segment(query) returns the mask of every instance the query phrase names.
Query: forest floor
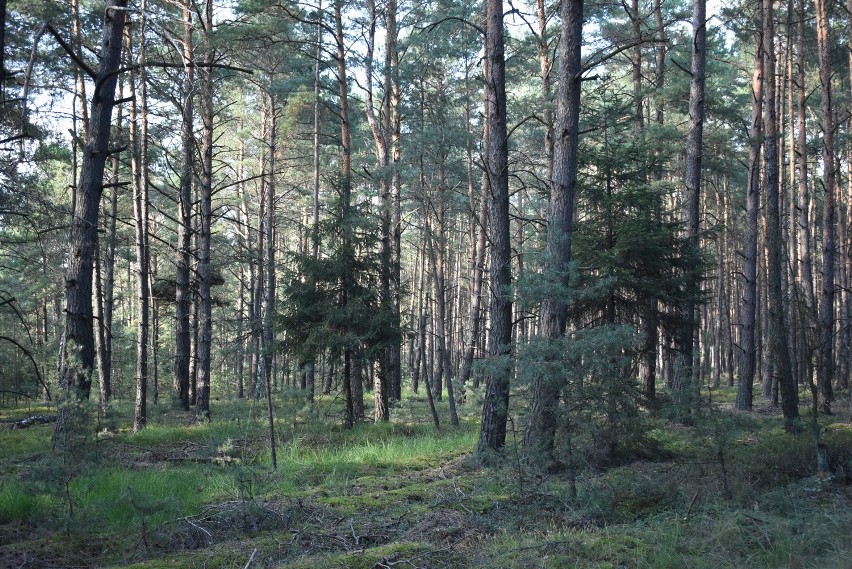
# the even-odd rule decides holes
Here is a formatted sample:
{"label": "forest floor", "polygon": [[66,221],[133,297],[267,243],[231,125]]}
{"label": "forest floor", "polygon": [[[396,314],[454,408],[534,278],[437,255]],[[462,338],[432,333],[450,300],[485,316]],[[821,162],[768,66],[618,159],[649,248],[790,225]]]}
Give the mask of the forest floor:
{"label": "forest floor", "polygon": [[[338,426],[340,400],[324,399],[309,413],[295,392],[276,398],[277,469],[272,470],[264,402],[214,400],[212,423],[198,424],[166,403],[153,408],[148,429],[134,435],[129,429],[130,404],[119,402],[112,409],[117,432],[81,438],[66,453],[51,450],[52,424],[12,430],[0,424],[0,569],[63,567],[349,568],[534,567],[661,568],[791,567],[848,568],[852,565],[852,430],[847,414],[819,419],[819,440],[828,452],[829,472],[817,477],[814,424],[805,413],[806,435],[785,435],[779,414],[769,408],[746,415],[729,410],[733,391],[714,392],[716,405],[691,427],[652,416],[647,433],[656,453],[617,467],[577,469],[575,499],[566,472],[537,476],[519,463],[514,432],[503,456],[484,467],[471,454],[476,444],[478,408],[468,403],[461,427],[433,429],[424,399],[412,396],[396,406],[391,424],[364,423],[349,431]],[[49,407],[0,408],[0,420],[50,413]],[[447,417],[446,401],[438,409]]]}

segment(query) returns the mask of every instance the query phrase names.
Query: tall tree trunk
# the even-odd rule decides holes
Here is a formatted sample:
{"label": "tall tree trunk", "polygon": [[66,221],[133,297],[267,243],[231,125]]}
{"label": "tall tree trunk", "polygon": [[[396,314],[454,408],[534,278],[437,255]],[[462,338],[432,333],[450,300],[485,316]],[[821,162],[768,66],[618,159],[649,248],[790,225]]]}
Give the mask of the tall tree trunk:
{"label": "tall tree trunk", "polygon": [[[106,0],[101,58],[94,80],[95,86],[92,101],[89,134],[84,148],[82,166],[69,241],[68,264],[65,275],[66,296],[64,346],[60,371],[60,386],[69,392],[71,403],[89,398],[95,361],[92,297],[93,266],[97,244],[98,216],[103,184],[106,160],[110,153],[108,148],[115,91],[121,59],[122,41],[127,0]],[[60,442],[60,436],[72,428],[71,421],[74,405],[59,407],[54,436],[54,446]]]}
{"label": "tall tree trunk", "polygon": [[[645,341],[643,346],[644,362],[642,369],[641,387],[643,396],[646,401],[652,401],[656,398],[657,362],[659,347],[659,301],[655,298],[648,298],[645,302],[643,320]],[[668,41],[662,15],[661,0],[654,0],[654,14],[658,44],[656,49],[654,86],[658,96],[656,101],[655,120],[658,127],[662,128],[664,124],[665,113],[664,100],[662,93],[665,83],[665,65]],[[659,141],[655,152],[657,164],[654,170],[654,179],[658,182],[662,182],[663,174],[662,145]],[[659,223],[662,217],[662,195],[655,199],[655,217]],[[635,12],[638,16],[638,5]]]}
{"label": "tall tree trunk", "polygon": [[831,414],[831,404],[833,397],[834,349],[835,272],[836,256],[836,184],[835,129],[835,120],[833,112],[831,82],[831,50],[830,27],[827,0],[814,0],[816,8],[820,87],[822,98],[823,168],[822,184],[824,192],[822,230],[823,240],[823,259],[819,330],[818,403],[818,411],[822,414]]}
{"label": "tall tree trunk", "polygon": [[[388,117],[385,113],[380,117],[374,101],[373,84],[373,72],[376,29],[379,17],[376,8],[375,0],[368,0],[367,4],[370,21],[367,39],[367,56],[365,60],[366,101],[365,108],[369,126],[374,140],[380,177],[379,181],[380,223],[380,265],[381,297],[384,310],[390,311],[392,303],[390,286],[392,245],[391,226],[390,173],[388,169],[390,145],[389,134],[387,130],[389,123],[379,119]],[[376,421],[388,421],[390,417],[389,395],[390,387],[388,374],[390,366],[388,344],[383,351],[377,382],[375,382],[374,397],[375,402],[374,415]],[[384,101],[389,101],[389,78],[385,86]],[[387,78],[389,70],[385,70]]]}
{"label": "tall tree trunk", "polygon": [[387,0],[385,11],[387,20],[386,30],[385,73],[386,108],[385,113],[387,120],[385,131],[390,138],[390,224],[390,277],[389,281],[390,305],[394,334],[387,351],[387,380],[392,398],[398,402],[401,398],[402,391],[401,314],[401,260],[402,256],[401,241],[402,234],[401,211],[401,192],[402,184],[400,168],[401,152],[401,132],[402,122],[400,109],[401,97],[399,73],[400,63],[399,58],[397,16],[397,0]]}
{"label": "tall tree trunk", "polygon": [[478,451],[498,450],[505,446],[511,371],[511,336],[512,330],[511,265],[508,176],[508,140],[506,106],[503,0],[486,0],[484,64],[486,68],[486,107],[485,175],[488,179],[490,199],[489,210],[491,253],[491,299],[490,314],[491,330],[487,352],[492,361],[486,374],[487,385],[482,414]]}
{"label": "tall tree trunk", "polygon": [[196,420],[210,420],[211,358],[212,329],[211,266],[211,242],[213,175],[214,116],[213,101],[213,76],[214,50],[210,42],[210,38],[213,32],[213,9],[212,0],[206,0],[203,25],[205,37],[205,49],[204,66],[200,71],[201,118],[202,122],[200,193],[200,215],[198,278],[198,299],[199,307],[197,324],[198,342],[198,358],[196,384]]}
{"label": "tall tree trunk", "polygon": [[[550,182],[550,196],[547,215],[548,221],[545,274],[552,283],[542,300],[541,311],[541,326],[545,339],[551,344],[547,358],[556,362],[558,349],[566,328],[567,310],[565,291],[568,285],[568,272],[571,259],[571,238],[577,171],[581,81],[581,56],[583,0],[562,0],[562,30],[559,47],[559,64],[553,176]],[[540,466],[545,466],[553,460],[554,438],[558,421],[557,413],[563,382],[561,372],[548,370],[532,379],[529,421],[523,440],[529,460]]]}
{"label": "tall tree trunk", "polygon": [[[133,182],[135,235],[136,239],[138,312],[137,318],[136,383],[136,398],[134,414],[134,431],[138,431],[145,427],[147,420],[147,397],[149,366],[150,283],[149,279],[150,275],[148,241],[149,237],[148,222],[147,105],[147,75],[143,66],[139,71],[131,74],[131,84],[137,96],[131,102],[131,166]],[[138,39],[139,45],[138,60],[145,62],[145,24],[147,0],[143,0],[141,6],[142,13],[140,18]],[[128,52],[130,52],[133,38],[129,35]]]}
{"label": "tall tree trunk", "polygon": [[[335,14],[336,49],[339,96],[340,101],[342,177],[341,184],[341,214],[343,221],[343,241],[344,255],[350,255],[352,248],[352,240],[351,229],[348,222],[350,211],[352,171],[351,131],[350,126],[348,90],[342,15],[342,0],[335,0],[334,8]],[[344,424],[345,428],[351,428],[357,421],[355,395],[353,391],[351,363],[352,357],[352,346],[348,344],[343,347],[344,365],[343,381],[346,404]],[[340,305],[343,310],[347,309],[351,285],[351,274],[345,269],[342,277]]]}
{"label": "tall tree trunk", "polygon": [[185,65],[182,89],[181,128],[181,153],[180,184],[178,204],[178,238],[176,252],[175,342],[174,383],[181,407],[185,410],[190,409],[190,347],[191,343],[190,316],[192,301],[190,286],[193,186],[195,147],[193,123],[194,119],[193,99],[195,90],[193,45],[192,6],[191,0],[185,0],[182,5],[183,25],[183,61]]}
{"label": "tall tree trunk", "polygon": [[755,14],[756,28],[754,70],[752,84],[752,102],[751,123],[749,133],[749,174],[746,199],[746,212],[743,250],[744,262],[743,275],[744,279],[743,314],[740,343],[742,347],[742,355],[739,376],[739,383],[736,401],[736,408],[742,410],[752,410],[752,393],[757,359],[756,329],[757,307],[757,257],[758,247],[761,170],[761,149],[763,141],[763,123],[764,53],[764,21],[762,5],[758,5]]}
{"label": "tall tree trunk", "polygon": [[766,198],[768,301],[769,323],[769,358],[775,362],[774,372],[781,394],[782,409],[787,430],[793,431],[796,427],[794,423],[798,417],[798,393],[792,370],[787,335],[786,309],[784,299],[782,273],[785,269],[781,227],[777,107],[776,102],[776,61],[773,0],[764,0],[763,11],[763,37],[764,67],[766,76],[764,113],[765,121],[765,159],[766,167],[764,175]]}
{"label": "tall tree trunk", "polygon": [[[701,169],[702,163],[705,85],[706,41],[706,0],[693,0],[692,28],[693,32],[692,45],[690,86],[688,110],[688,126],[684,174],[686,239],[690,247],[697,252],[699,248]],[[687,303],[683,312],[683,323],[680,345],[682,357],[682,367],[680,381],[676,381],[673,386],[684,416],[690,413],[700,389],[698,369],[695,360],[699,322],[697,307],[700,290],[701,273],[698,267],[689,267],[686,276]]]}
{"label": "tall tree trunk", "polygon": [[[320,162],[321,144],[320,139],[321,131],[321,67],[323,59],[323,50],[322,39],[323,35],[322,14],[322,0],[318,4],[318,15],[316,29],[316,42],[314,78],[313,155],[313,205],[311,234],[312,250],[312,257],[315,261],[319,259],[319,249],[320,243],[319,226],[320,204],[320,182],[321,166]],[[313,407],[315,396],[315,380],[316,354],[308,354],[304,364],[304,386],[308,403]]]}

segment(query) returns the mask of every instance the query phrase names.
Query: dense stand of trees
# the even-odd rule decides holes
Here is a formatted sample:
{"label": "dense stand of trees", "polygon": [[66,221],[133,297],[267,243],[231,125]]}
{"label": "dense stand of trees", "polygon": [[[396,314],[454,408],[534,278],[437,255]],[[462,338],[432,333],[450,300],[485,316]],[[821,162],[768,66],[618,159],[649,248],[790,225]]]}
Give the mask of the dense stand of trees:
{"label": "dense stand of trees", "polygon": [[[624,432],[662,397],[681,421],[695,421],[706,390],[738,382],[736,408],[780,404],[788,430],[799,430],[799,397],[812,397],[818,413],[832,413],[849,384],[852,332],[850,217],[852,200],[852,55],[845,59],[852,19],[839,0],[728,2],[714,15],[704,0],[526,3],[385,0],[321,3],[250,0],[129,0],[46,2],[2,1],[0,103],[0,312],[5,332],[0,343],[0,400],[60,394],[60,417],[72,418],[98,381],[98,407],[108,418],[111,398],[135,399],[134,429],[145,428],[149,402],[193,409],[198,420],[215,418],[215,397],[266,397],[272,425],[274,391],[300,389],[311,406],[317,393],[343,393],[342,423],[389,420],[399,399],[423,391],[440,425],[434,402],[449,398],[450,422],[459,423],[458,405],[481,405],[480,453],[499,451],[517,427],[530,463],[546,468],[575,464],[585,442],[616,460]],[[56,433],[77,428],[63,418]]]}

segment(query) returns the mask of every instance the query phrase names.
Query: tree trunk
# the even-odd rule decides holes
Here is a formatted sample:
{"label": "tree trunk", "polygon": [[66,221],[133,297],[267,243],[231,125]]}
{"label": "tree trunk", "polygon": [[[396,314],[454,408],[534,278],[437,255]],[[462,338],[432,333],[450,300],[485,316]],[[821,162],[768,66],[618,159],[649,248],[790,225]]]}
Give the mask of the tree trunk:
{"label": "tree trunk", "polygon": [[[342,246],[346,255],[350,254],[352,247],[351,229],[349,225],[352,172],[352,157],[346,60],[342,16],[342,0],[335,0],[334,8],[335,14],[336,50],[339,96],[340,103],[342,176],[341,185],[341,213],[344,225]],[[355,396],[353,389],[351,368],[352,346],[348,344],[344,348],[344,371],[343,378],[346,401],[346,410],[344,424],[345,428],[352,428],[357,418]],[[341,309],[345,311],[348,305],[351,282],[351,275],[348,270],[344,270],[341,286]],[[359,406],[363,406],[362,400]]]}
{"label": "tree trunk", "polygon": [[486,109],[485,174],[488,179],[490,199],[489,208],[491,255],[491,300],[490,313],[491,331],[487,353],[491,361],[486,373],[487,387],[483,407],[478,452],[501,450],[505,446],[509,396],[509,384],[512,366],[511,359],[512,306],[511,289],[511,264],[508,177],[508,140],[506,106],[503,0],[486,0],[484,64],[486,68]]}
{"label": "tree trunk", "polygon": [[214,118],[213,99],[213,73],[214,51],[210,41],[213,30],[213,9],[212,0],[207,0],[204,12],[205,19],[203,26],[206,40],[204,61],[205,65],[200,71],[201,118],[202,122],[200,191],[200,217],[198,277],[198,301],[199,307],[197,324],[198,342],[198,356],[196,386],[196,420],[210,420],[211,358],[212,329],[211,268],[211,242],[213,175]]}
{"label": "tree trunk", "polygon": [[54,435],[54,447],[62,434],[72,428],[71,420],[75,402],[89,398],[95,361],[92,297],[93,266],[97,244],[98,215],[103,185],[105,165],[108,156],[112,111],[115,104],[114,98],[121,58],[123,32],[125,24],[126,0],[106,0],[101,58],[95,79],[95,88],[92,99],[89,135],[84,148],[82,165],[69,241],[68,265],[65,276],[66,298],[64,344],[60,374],[60,386],[68,391],[71,400],[67,406],[60,407]]}
{"label": "tree trunk", "polygon": [[[820,414],[831,414],[831,403],[833,398],[834,344],[835,275],[836,253],[835,205],[836,199],[836,163],[834,143],[835,139],[835,121],[833,112],[831,81],[832,74],[831,63],[831,52],[830,25],[826,0],[814,0],[816,8],[820,87],[822,97],[823,171],[822,183],[824,192],[822,230],[823,244],[822,290],[821,294],[819,327],[818,408]],[[785,409],[785,419],[788,419]]]}
{"label": "tree trunk", "polygon": [[193,186],[195,147],[193,123],[194,119],[193,101],[195,88],[194,81],[194,61],[192,39],[192,1],[185,0],[182,6],[183,24],[183,51],[182,55],[185,66],[182,90],[181,127],[181,152],[180,183],[178,206],[178,238],[176,252],[175,342],[174,383],[181,407],[185,410],[190,409],[190,316],[192,301],[190,286]]}
{"label": "tree trunk", "polygon": [[749,173],[746,200],[746,211],[743,250],[744,262],[743,275],[744,279],[743,316],[741,335],[742,356],[739,374],[739,383],[735,407],[740,410],[752,410],[752,394],[757,359],[756,329],[757,307],[757,257],[758,247],[761,170],[761,149],[763,141],[763,118],[764,58],[763,54],[764,38],[764,21],[762,5],[757,5],[755,19],[757,32],[755,39],[756,48],[752,86],[752,105],[749,147]]}
{"label": "tree trunk", "polygon": [[[685,212],[686,222],[686,240],[695,251],[699,249],[700,201],[705,91],[706,35],[706,0],[693,0],[692,29],[693,29],[690,84],[688,111],[688,127],[684,179],[686,194]],[[700,272],[698,267],[687,268],[687,301],[683,316],[684,322],[682,338],[680,342],[683,358],[682,382],[675,382],[674,386],[679,398],[691,409],[693,399],[697,398],[700,387],[698,380],[698,370],[695,364],[696,340],[698,328],[697,305],[700,292]],[[683,413],[690,412],[684,408]]]}
{"label": "tree trunk", "polygon": [[[545,277],[551,282],[542,300],[541,311],[541,327],[545,338],[551,345],[547,358],[556,361],[559,343],[566,330],[567,310],[565,293],[568,286],[574,201],[577,176],[581,79],[581,56],[583,0],[562,0],[562,30],[559,47],[559,79],[555,131],[553,176],[550,182],[550,197],[547,214],[548,222],[545,269]],[[544,374],[537,375],[532,381],[529,421],[525,434],[524,443],[529,460],[540,466],[545,466],[552,461],[558,409],[564,374],[556,370],[546,370]]]}
{"label": "tree trunk", "polygon": [[[147,92],[147,75],[144,66],[140,71],[132,73],[131,85],[138,96],[131,101],[131,166],[133,182],[135,235],[136,239],[138,312],[137,318],[136,383],[136,398],[134,414],[134,431],[137,432],[146,426],[147,418],[147,397],[149,366],[149,352],[150,306],[150,275],[148,241],[149,236],[148,219]],[[144,62],[145,48],[145,37],[144,33],[147,1],[143,0],[141,7],[142,12],[139,30],[139,60]],[[128,44],[129,53],[132,45],[132,36]]]}
{"label": "tree trunk", "polygon": [[[374,103],[373,80],[374,51],[377,22],[379,18],[374,0],[368,0],[367,5],[370,24],[367,39],[367,55],[365,61],[365,71],[366,93],[365,109],[368,122],[376,146],[377,165],[380,172],[379,189],[380,215],[380,265],[381,301],[385,310],[391,310],[390,275],[390,260],[392,252],[390,221],[390,174],[388,170],[389,158],[389,134],[386,129],[387,123],[381,123]],[[389,346],[386,346],[381,357],[381,364],[374,391],[374,417],[376,421],[388,421],[390,417],[388,372],[390,364],[389,359]],[[389,100],[389,94],[386,89],[383,100]]]}
{"label": "tree trunk", "polygon": [[787,431],[793,431],[798,417],[798,393],[792,370],[787,334],[786,310],[783,290],[782,273],[785,269],[781,227],[777,109],[776,104],[776,56],[774,38],[774,19],[773,0],[764,0],[763,13],[763,39],[764,65],[766,77],[764,114],[765,118],[765,157],[766,167],[764,178],[766,197],[767,251],[769,331],[769,357],[775,364],[774,372],[780,389],[783,414]]}

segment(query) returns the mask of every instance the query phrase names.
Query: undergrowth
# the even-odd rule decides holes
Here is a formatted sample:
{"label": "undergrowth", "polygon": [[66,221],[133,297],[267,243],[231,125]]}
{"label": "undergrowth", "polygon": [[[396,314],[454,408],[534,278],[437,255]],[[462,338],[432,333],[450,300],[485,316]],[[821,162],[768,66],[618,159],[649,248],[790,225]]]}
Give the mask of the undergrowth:
{"label": "undergrowth", "polygon": [[[0,566],[222,567],[574,567],[607,568],[846,567],[852,551],[852,427],[840,417],[820,420],[820,442],[826,449],[832,471],[815,477],[816,451],[812,435],[786,435],[777,415],[745,415],[718,408],[688,427],[651,415],[642,459],[614,466],[585,466],[576,475],[577,497],[571,494],[568,473],[559,471],[543,474],[527,468],[512,445],[521,438],[517,432],[498,461],[484,468],[471,453],[478,438],[474,412],[460,428],[433,429],[423,398],[408,398],[392,423],[363,423],[348,431],[336,425],[335,415],[305,412],[302,400],[289,394],[276,400],[278,469],[272,471],[263,408],[249,401],[221,401],[212,422],[196,424],[190,415],[164,406],[154,411],[150,427],[134,435],[128,423],[117,422],[117,433],[101,433],[82,456],[59,460],[50,452],[50,424],[0,434]],[[131,416],[119,403],[112,409],[115,417]]]}

